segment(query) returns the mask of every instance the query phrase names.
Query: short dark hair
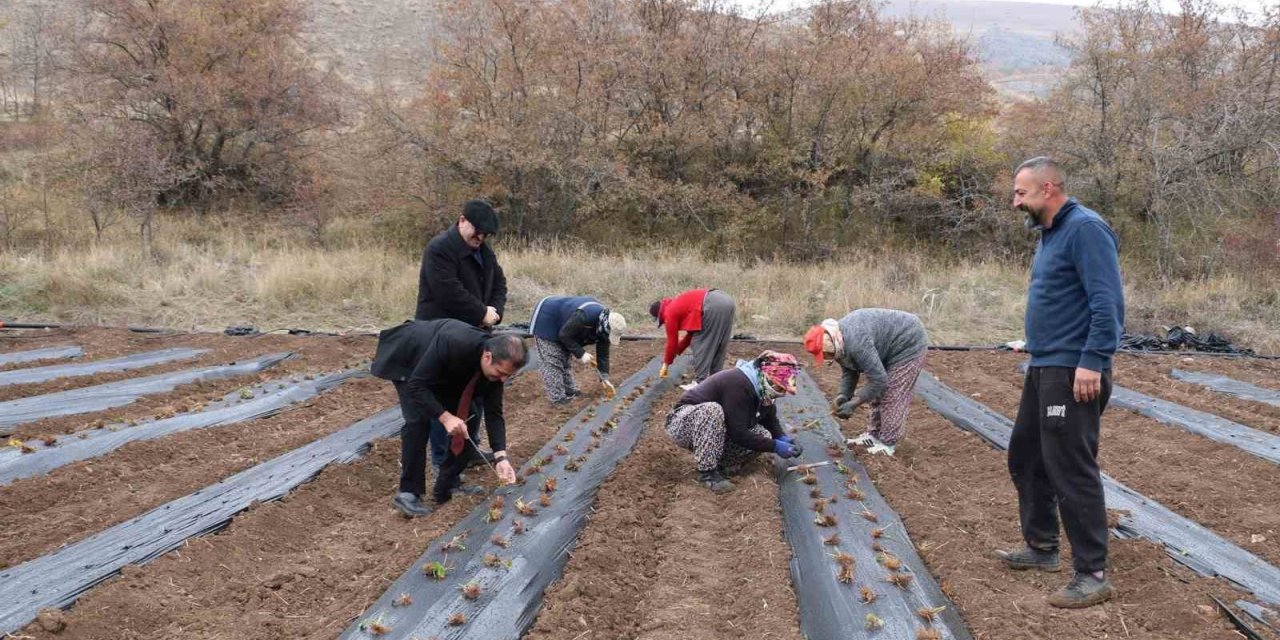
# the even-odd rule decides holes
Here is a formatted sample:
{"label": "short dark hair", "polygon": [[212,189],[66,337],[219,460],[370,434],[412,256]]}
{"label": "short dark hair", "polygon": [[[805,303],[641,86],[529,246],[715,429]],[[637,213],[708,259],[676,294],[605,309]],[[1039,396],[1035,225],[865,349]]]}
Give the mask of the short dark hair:
{"label": "short dark hair", "polygon": [[528,361],[528,345],[520,335],[515,333],[498,333],[488,338],[484,344],[484,350],[490,353],[495,363],[512,363],[518,368],[523,367]]}
{"label": "short dark hair", "polygon": [[1048,173],[1051,177],[1052,182],[1065,192],[1067,179],[1065,173],[1057,163],[1050,156],[1037,156],[1025,161],[1018,166],[1014,173],[1015,177],[1024,170],[1031,170],[1037,173]]}

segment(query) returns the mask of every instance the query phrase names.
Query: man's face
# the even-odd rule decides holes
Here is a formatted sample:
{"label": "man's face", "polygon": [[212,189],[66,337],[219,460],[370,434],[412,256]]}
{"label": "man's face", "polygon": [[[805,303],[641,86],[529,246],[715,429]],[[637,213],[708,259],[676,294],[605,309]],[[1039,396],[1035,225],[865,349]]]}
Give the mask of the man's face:
{"label": "man's face", "polygon": [[504,383],[518,371],[518,367],[512,362],[499,362],[494,360],[491,352],[485,351],[482,356],[481,369],[485,378],[491,381],[503,382]]}
{"label": "man's face", "polygon": [[1014,208],[1025,213],[1029,227],[1042,223],[1044,215],[1048,208],[1046,201],[1049,194],[1045,188],[1044,181],[1038,179],[1035,171],[1028,169],[1024,169],[1015,176],[1013,204]]}
{"label": "man's face", "polygon": [[482,233],[477,231],[474,225],[469,222],[465,217],[460,217],[458,223],[459,233],[466,244],[473,249],[479,249],[481,245],[485,242],[489,234]]}

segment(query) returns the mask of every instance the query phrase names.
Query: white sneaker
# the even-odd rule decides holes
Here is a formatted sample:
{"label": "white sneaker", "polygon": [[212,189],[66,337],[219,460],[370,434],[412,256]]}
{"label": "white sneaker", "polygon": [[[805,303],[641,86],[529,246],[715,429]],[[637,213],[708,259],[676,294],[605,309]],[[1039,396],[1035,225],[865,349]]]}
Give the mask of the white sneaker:
{"label": "white sneaker", "polygon": [[870,433],[865,433],[864,433],[855,438],[847,440],[847,445],[858,446],[867,446],[873,444],[874,438]]}
{"label": "white sneaker", "polygon": [[683,385],[679,385],[682,389],[686,391],[691,390],[697,387],[699,382],[693,381]]}
{"label": "white sneaker", "polygon": [[893,445],[889,445],[871,436],[872,446],[867,448],[867,453],[872,455],[879,454],[883,454],[892,458],[895,452],[895,448]]}

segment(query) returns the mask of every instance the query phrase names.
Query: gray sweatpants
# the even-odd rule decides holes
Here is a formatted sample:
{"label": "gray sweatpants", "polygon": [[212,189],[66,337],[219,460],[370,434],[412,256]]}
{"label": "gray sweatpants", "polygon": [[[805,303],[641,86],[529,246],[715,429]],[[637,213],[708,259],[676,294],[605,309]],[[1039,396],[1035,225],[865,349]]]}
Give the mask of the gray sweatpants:
{"label": "gray sweatpants", "polygon": [[705,295],[702,312],[702,329],[694,334],[691,344],[695,370],[695,380],[701,382],[723,368],[730,340],[732,336],[736,309],[734,300],[727,293],[714,288]]}

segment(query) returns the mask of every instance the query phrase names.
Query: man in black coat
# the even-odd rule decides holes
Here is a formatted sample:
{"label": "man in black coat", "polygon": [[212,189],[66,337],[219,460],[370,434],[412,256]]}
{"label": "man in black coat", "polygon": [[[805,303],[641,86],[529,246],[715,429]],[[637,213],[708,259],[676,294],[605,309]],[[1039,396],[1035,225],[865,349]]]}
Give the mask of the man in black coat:
{"label": "man in black coat", "polygon": [[507,293],[507,282],[496,256],[485,241],[498,232],[499,224],[497,213],[488,203],[480,200],[466,202],[457,223],[433,238],[425,248],[420,272],[419,291],[415,320],[454,318],[475,326],[490,327],[496,325],[503,316]]}
{"label": "man in black coat", "polygon": [[529,349],[517,334],[493,334],[454,319],[427,321],[413,321],[382,331],[371,370],[374,375],[394,382],[406,424],[402,429],[402,466],[398,492],[392,504],[410,518],[429,514],[432,509],[424,503],[427,436],[434,431],[449,443],[435,481],[433,496],[437,504],[449,501],[467,463],[479,454],[475,447],[482,415],[494,453],[495,467],[500,483],[513,483],[517,479],[505,452],[504,383],[526,363]]}

